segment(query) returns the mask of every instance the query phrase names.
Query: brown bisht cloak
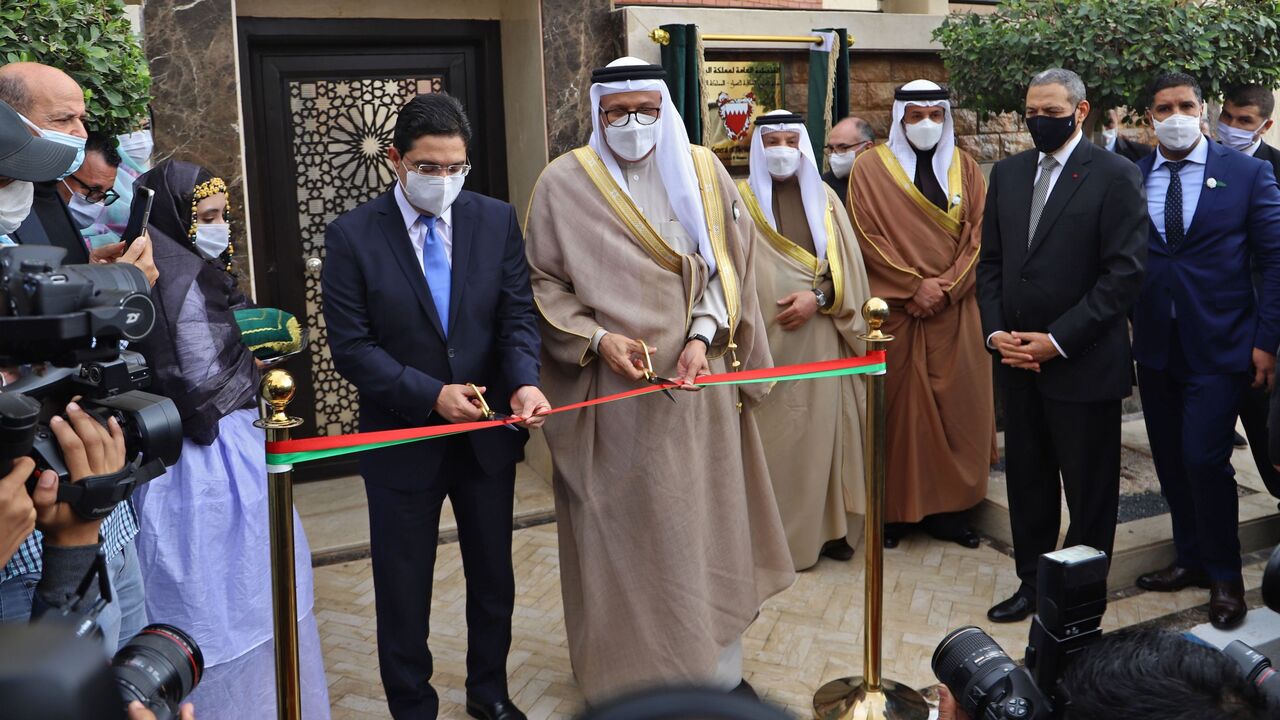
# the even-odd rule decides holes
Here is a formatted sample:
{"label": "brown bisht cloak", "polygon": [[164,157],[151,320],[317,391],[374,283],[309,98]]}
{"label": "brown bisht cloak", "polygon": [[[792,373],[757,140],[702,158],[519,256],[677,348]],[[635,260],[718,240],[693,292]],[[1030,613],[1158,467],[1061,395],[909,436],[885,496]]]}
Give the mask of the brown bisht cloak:
{"label": "brown bisht cloak", "polygon": [[[864,513],[865,495],[862,422],[865,412],[865,389],[861,375],[777,385],[756,410],[774,490],[796,570],[808,568],[817,562],[824,543],[845,536],[851,530],[848,515]],[[827,258],[820,259],[770,226],[745,180],[738,186],[758,229],[755,267],[757,292],[774,362],[780,365],[858,356],[865,352],[865,342],[857,337],[867,329],[860,310],[868,295],[868,285],[861,252],[840,199],[823,183],[830,200],[826,218]],[[786,331],[775,321],[781,309],[776,302],[792,292],[814,289],[829,273],[832,286],[832,305],[795,330]],[[861,523],[853,523],[852,532],[861,533]],[[856,536],[849,544],[858,545]]]}
{"label": "brown bisht cloak", "polygon": [[[891,315],[883,330],[896,337],[887,350],[887,439],[885,520],[889,522],[916,522],[928,515],[971,508],[985,497],[995,434],[990,358],[984,344],[975,291],[974,266],[978,258],[986,183],[975,160],[956,149],[949,175],[950,208],[945,212],[922,195],[886,145],[859,155],[851,173],[848,202],[854,228],[861,243],[872,293],[890,303]],[[950,302],[941,312],[923,321],[910,316],[904,309],[924,278],[941,278]]]}
{"label": "brown bisht cloak", "polygon": [[[789,586],[794,577],[752,410],[769,386],[712,387],[693,394],[675,390],[676,404],[659,393],[550,418],[545,428],[553,459],[562,591],[571,662],[586,699],[593,704],[624,691],[658,685],[707,683],[713,676],[721,651],[738,640],[767,598]],[[708,283],[708,267],[700,254],[676,254],[658,235],[588,147],[555,159],[541,174],[532,199],[525,233],[534,293],[543,323],[543,390],[556,406],[631,389],[637,384],[618,375],[588,349],[591,336],[601,327],[658,347],[653,366],[659,376],[672,377],[686,341],[691,311]],[[771,366],[752,274],[752,223],[727,173],[709,150],[693,147],[718,268],[729,309],[732,339],[722,330],[708,354],[712,373],[725,372],[736,357],[745,369]]]}

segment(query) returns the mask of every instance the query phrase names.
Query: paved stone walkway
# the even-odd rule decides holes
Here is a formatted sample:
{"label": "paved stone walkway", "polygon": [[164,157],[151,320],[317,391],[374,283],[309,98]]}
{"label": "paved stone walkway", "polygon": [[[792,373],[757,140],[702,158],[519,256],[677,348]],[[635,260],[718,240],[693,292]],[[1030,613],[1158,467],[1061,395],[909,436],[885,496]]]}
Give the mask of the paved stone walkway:
{"label": "paved stone walkway", "polygon": [[[1011,593],[1017,585],[1011,559],[987,544],[975,550],[914,536],[886,554],[885,654],[884,676],[919,687],[934,683],[928,664],[938,642],[950,630],[970,623],[984,627],[1015,659],[1023,654],[1029,622],[996,626],[985,621],[987,607]],[[798,718],[811,718],[811,696],[822,682],[860,672],[863,646],[862,552],[850,564],[825,560],[801,575],[793,587],[769,601],[757,621],[747,630],[744,648],[746,677],[767,700],[782,705]],[[544,525],[515,532],[514,553],[518,590],[509,673],[512,698],[534,720],[573,717],[583,705],[570,670],[561,607],[555,525]],[[316,608],[326,658],[334,720],[365,720],[388,717],[378,674],[370,562],[363,560],[316,569]],[[435,572],[431,642],[437,669],[434,683],[442,696],[442,718],[464,718],[465,635],[463,575],[457,544],[441,546]],[[1190,589],[1176,594],[1143,593],[1110,602],[1103,630],[1145,622],[1207,602],[1207,591]],[[1245,569],[1246,586],[1260,586],[1262,562],[1254,562]]]}

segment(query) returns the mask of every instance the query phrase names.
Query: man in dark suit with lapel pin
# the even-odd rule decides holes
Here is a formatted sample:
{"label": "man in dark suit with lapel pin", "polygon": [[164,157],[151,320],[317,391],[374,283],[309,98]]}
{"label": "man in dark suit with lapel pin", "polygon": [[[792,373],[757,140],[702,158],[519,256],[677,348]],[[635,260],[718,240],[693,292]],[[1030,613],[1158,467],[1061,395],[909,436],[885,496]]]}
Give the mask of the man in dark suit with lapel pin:
{"label": "man in dark suit with lapel pin", "polygon": [[1008,496],[1016,565],[1021,585],[1014,595],[991,608],[987,616],[994,622],[1018,622],[1035,611],[1037,557],[1056,549],[1060,523],[1061,487],[1065,489],[1071,519],[1064,545],[1086,544],[1110,554],[1114,543],[1119,487],[1121,401],[1131,392],[1132,372],[1127,315],[1140,290],[1146,255],[1146,216],[1140,173],[1134,164],[1083,139],[1080,126],[1090,110],[1081,78],[1067,69],[1049,69],[1034,76],[1027,93],[1026,122],[1036,147],[995,164],[990,176],[977,281],[983,331],[996,358],[996,379],[1003,398]]}
{"label": "man in dark suit with lapel pin", "polygon": [[[322,289],[329,342],[336,369],[359,390],[362,432],[482,420],[481,393],[493,411],[523,418],[522,426],[537,427],[549,405],[538,387],[540,343],[523,241],[515,212],[509,204],[461,189],[467,172],[470,126],[460,102],[446,94],[417,95],[400,110],[388,156],[398,180],[387,192],[336,219],[328,228]],[[506,671],[515,590],[511,554],[515,467],[527,437],[527,431],[506,426],[364,452],[359,461],[368,499],[381,676],[392,715],[398,720],[436,718],[439,698],[430,684],[433,661],[426,642],[441,503],[447,495],[454,510],[466,580],[467,652],[467,712],[485,720],[522,720],[525,716],[509,700]]]}
{"label": "man in dark suit with lapel pin", "polygon": [[[1147,431],[1162,492],[1169,504],[1177,556],[1172,566],[1139,577],[1138,586],[1151,591],[1176,591],[1193,585],[1210,588],[1209,617],[1215,627],[1226,629],[1240,623],[1246,612],[1238,535],[1238,498],[1231,461],[1232,433],[1241,399],[1250,387],[1269,390],[1274,383],[1275,353],[1280,340],[1280,302],[1258,302],[1258,297],[1280,298],[1280,193],[1271,165],[1213,142],[1199,132],[1203,105],[1200,85],[1189,75],[1171,72],[1156,79],[1151,92],[1150,113],[1159,142],[1158,151],[1138,164],[1145,178],[1150,218],[1148,272],[1133,317],[1134,351]],[[1261,270],[1261,292],[1256,296],[1251,280],[1251,264]]]}
{"label": "man in dark suit with lapel pin", "polygon": [[[1217,138],[1221,144],[1270,164],[1276,176],[1280,179],[1280,151],[1261,139],[1271,128],[1275,101],[1273,93],[1263,85],[1246,85],[1233,88],[1225,94],[1217,128]],[[1246,392],[1241,404],[1240,416],[1259,475],[1272,496],[1280,498],[1280,472],[1275,469],[1272,456],[1268,451],[1268,433],[1267,422],[1269,399],[1265,390],[1254,389]],[[1253,279],[1255,294],[1261,290],[1261,277],[1256,263],[1253,268]],[[1246,443],[1236,434],[1235,444],[1238,448]]]}

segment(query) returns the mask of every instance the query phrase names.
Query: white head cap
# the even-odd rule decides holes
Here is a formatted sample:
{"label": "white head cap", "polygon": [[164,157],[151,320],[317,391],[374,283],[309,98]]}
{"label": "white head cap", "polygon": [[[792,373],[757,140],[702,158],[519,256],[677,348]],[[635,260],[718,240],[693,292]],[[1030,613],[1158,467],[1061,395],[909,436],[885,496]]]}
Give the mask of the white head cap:
{"label": "white head cap", "polygon": [[960,190],[948,187],[948,177],[955,146],[953,114],[945,89],[936,83],[922,79],[909,82],[896,91],[891,125],[887,145],[903,168],[908,178],[914,179],[916,171],[916,154],[901,124],[908,104],[924,107],[944,107],[944,124],[942,136],[935,148],[932,161],[934,173],[940,187],[946,191],[949,198]]}
{"label": "white head cap", "polygon": [[651,158],[656,162],[670,202],[681,225],[691,238],[697,239],[699,251],[711,270],[716,268],[690,145],[682,119],[672,101],[665,81],[661,79],[661,68],[634,57],[622,57],[608,64],[605,69],[635,67],[630,79],[626,70],[607,73],[602,69],[594,72],[593,76],[611,76],[607,82],[593,82],[590,89],[592,133],[588,144],[599,156],[619,186],[626,192],[627,185],[616,157],[607,145],[600,119],[600,99],[606,95],[638,91],[658,91],[662,95],[661,114],[658,122],[657,143]]}
{"label": "white head cap", "polygon": [[[751,141],[749,160],[749,184],[767,221],[776,232],[778,225],[773,213],[772,190],[774,181],[768,170],[763,141],[764,135],[776,132],[799,132],[799,151],[803,156],[796,174],[799,183],[806,216],[818,259],[825,259],[827,249],[826,216],[830,202],[815,159],[806,127],[798,116],[786,110],[774,110],[756,119],[756,130]],[[770,118],[786,119],[786,122],[770,121]]]}

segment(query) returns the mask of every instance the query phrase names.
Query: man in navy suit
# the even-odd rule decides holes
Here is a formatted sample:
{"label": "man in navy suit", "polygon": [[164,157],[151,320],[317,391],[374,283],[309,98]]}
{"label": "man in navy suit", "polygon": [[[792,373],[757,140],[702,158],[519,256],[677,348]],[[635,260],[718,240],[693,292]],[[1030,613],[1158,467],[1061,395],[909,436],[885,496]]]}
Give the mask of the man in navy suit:
{"label": "man in navy suit", "polygon": [[[327,228],[323,288],[324,312],[335,368],[359,390],[362,432],[482,420],[480,394],[494,412],[522,417],[524,427],[537,427],[549,405],[538,387],[540,343],[523,241],[514,209],[507,203],[463,190],[471,129],[460,102],[445,93],[416,96],[401,109],[388,155],[398,181],[389,191],[338,218]],[[507,426],[365,452],[359,462],[368,498],[381,675],[392,715],[398,720],[436,718],[439,698],[430,684],[433,661],[426,642],[441,505],[448,496],[455,513],[466,580],[468,639],[467,713],[483,720],[524,720],[508,696],[506,669],[515,592],[511,553],[515,468],[527,437],[527,431]]]}
{"label": "man in navy suit", "polygon": [[1159,141],[1158,151],[1138,163],[1145,179],[1150,219],[1147,274],[1133,317],[1134,349],[1144,415],[1158,477],[1170,509],[1177,555],[1174,565],[1139,577],[1138,586],[1152,591],[1175,591],[1192,585],[1210,588],[1209,617],[1215,627],[1228,628],[1240,623],[1246,612],[1238,536],[1238,503],[1232,465],[1232,433],[1240,403],[1249,387],[1270,388],[1274,383],[1275,352],[1280,340],[1280,302],[1258,304],[1251,281],[1251,262],[1261,271],[1263,297],[1276,297],[1280,290],[1280,193],[1270,164],[1217,144],[1201,135],[1202,93],[1195,79],[1180,73],[1169,73],[1154,81],[1149,112]]}

